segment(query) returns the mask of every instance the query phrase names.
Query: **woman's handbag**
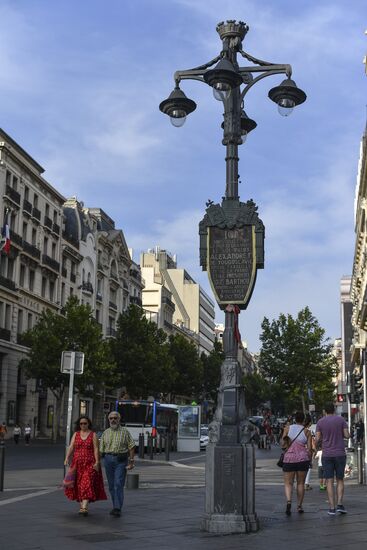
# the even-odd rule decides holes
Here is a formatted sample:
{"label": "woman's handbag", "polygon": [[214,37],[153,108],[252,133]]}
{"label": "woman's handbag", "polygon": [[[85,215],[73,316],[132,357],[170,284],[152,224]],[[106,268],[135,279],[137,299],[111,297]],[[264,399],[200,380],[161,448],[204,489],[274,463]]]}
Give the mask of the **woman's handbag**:
{"label": "woman's handbag", "polygon": [[284,462],[284,458],[285,452],[282,452],[277,463],[277,466],[281,468],[283,467]]}
{"label": "woman's handbag", "polygon": [[67,472],[63,481],[63,487],[66,488],[73,488],[75,484],[76,478],[76,468],[69,468],[68,472]]}
{"label": "woman's handbag", "polygon": [[303,427],[299,432],[296,437],[292,440],[287,449],[287,450],[282,452],[277,463],[276,463],[278,467],[282,468],[284,463],[284,458],[285,454],[290,448],[294,441],[295,441],[305,428]]}

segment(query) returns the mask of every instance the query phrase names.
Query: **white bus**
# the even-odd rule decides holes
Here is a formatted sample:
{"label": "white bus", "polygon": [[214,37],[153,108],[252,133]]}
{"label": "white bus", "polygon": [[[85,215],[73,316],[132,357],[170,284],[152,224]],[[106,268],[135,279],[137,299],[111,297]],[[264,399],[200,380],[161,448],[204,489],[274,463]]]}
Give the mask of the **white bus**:
{"label": "white bus", "polygon": [[139,434],[144,434],[144,443],[147,447],[148,434],[157,436],[160,434],[164,435],[169,432],[172,436],[177,434],[178,416],[178,405],[140,400],[118,400],[116,403],[116,410],[121,414],[121,425],[126,426],[134,439],[136,446],[139,444]]}

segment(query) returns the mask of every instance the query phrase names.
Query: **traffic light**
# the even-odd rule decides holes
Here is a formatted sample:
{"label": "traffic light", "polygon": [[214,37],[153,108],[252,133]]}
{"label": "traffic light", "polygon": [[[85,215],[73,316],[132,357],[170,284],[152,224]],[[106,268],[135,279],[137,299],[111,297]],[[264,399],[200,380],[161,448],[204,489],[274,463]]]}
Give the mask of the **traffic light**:
{"label": "traffic light", "polygon": [[355,393],[361,393],[363,386],[363,381],[362,383],[363,375],[361,374],[358,374],[354,375],[354,387]]}

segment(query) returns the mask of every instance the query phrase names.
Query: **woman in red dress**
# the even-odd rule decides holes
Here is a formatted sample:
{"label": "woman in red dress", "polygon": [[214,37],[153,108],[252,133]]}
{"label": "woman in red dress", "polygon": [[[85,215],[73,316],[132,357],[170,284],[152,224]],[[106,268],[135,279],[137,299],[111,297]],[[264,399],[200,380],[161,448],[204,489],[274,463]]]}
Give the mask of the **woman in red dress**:
{"label": "woman in red dress", "polygon": [[91,420],[85,416],[81,416],[76,424],[77,428],[71,440],[66,456],[64,464],[68,467],[71,454],[72,456],[71,468],[76,468],[76,479],[73,487],[65,488],[65,495],[71,500],[75,500],[81,503],[79,514],[84,516],[88,516],[88,506],[89,502],[94,502],[98,500],[108,500],[105,492],[100,462],[98,439],[95,432],[92,431],[92,427]]}

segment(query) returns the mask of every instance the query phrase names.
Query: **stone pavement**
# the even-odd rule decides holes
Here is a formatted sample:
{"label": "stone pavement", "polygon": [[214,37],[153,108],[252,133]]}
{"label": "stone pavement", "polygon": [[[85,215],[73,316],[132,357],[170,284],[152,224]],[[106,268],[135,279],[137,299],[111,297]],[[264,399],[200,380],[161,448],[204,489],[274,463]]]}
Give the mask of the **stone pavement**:
{"label": "stone pavement", "polygon": [[[257,507],[261,528],[259,532],[245,535],[215,536],[199,530],[204,507],[203,454],[185,458],[174,456],[176,465],[157,462],[152,464],[147,461],[138,463],[137,470],[144,481],[141,489],[125,491],[125,502],[122,518],[109,517],[110,502],[99,502],[91,505],[89,517],[81,518],[76,514],[77,504],[67,500],[55,480],[60,478],[60,472],[49,469],[47,480],[51,484],[43,483],[45,470],[7,470],[6,492],[0,493],[0,509],[1,525],[0,550],[111,550],[129,546],[135,550],[149,549],[153,546],[161,549],[180,550],[203,550],[242,549],[247,546],[254,550],[267,550],[273,548],[305,550],[340,549],[347,546],[348,550],[361,549],[367,542],[367,491],[365,486],[356,485],[355,480],[347,481],[345,503],[348,512],[346,516],[328,517],[325,493],[318,490],[317,479],[313,484],[313,490],[306,493],[304,515],[294,512],[290,518],[284,514],[284,500],[281,471],[275,466],[275,459],[280,452],[276,450],[268,454],[264,451],[257,454]],[[32,487],[28,485],[31,475]]]}

